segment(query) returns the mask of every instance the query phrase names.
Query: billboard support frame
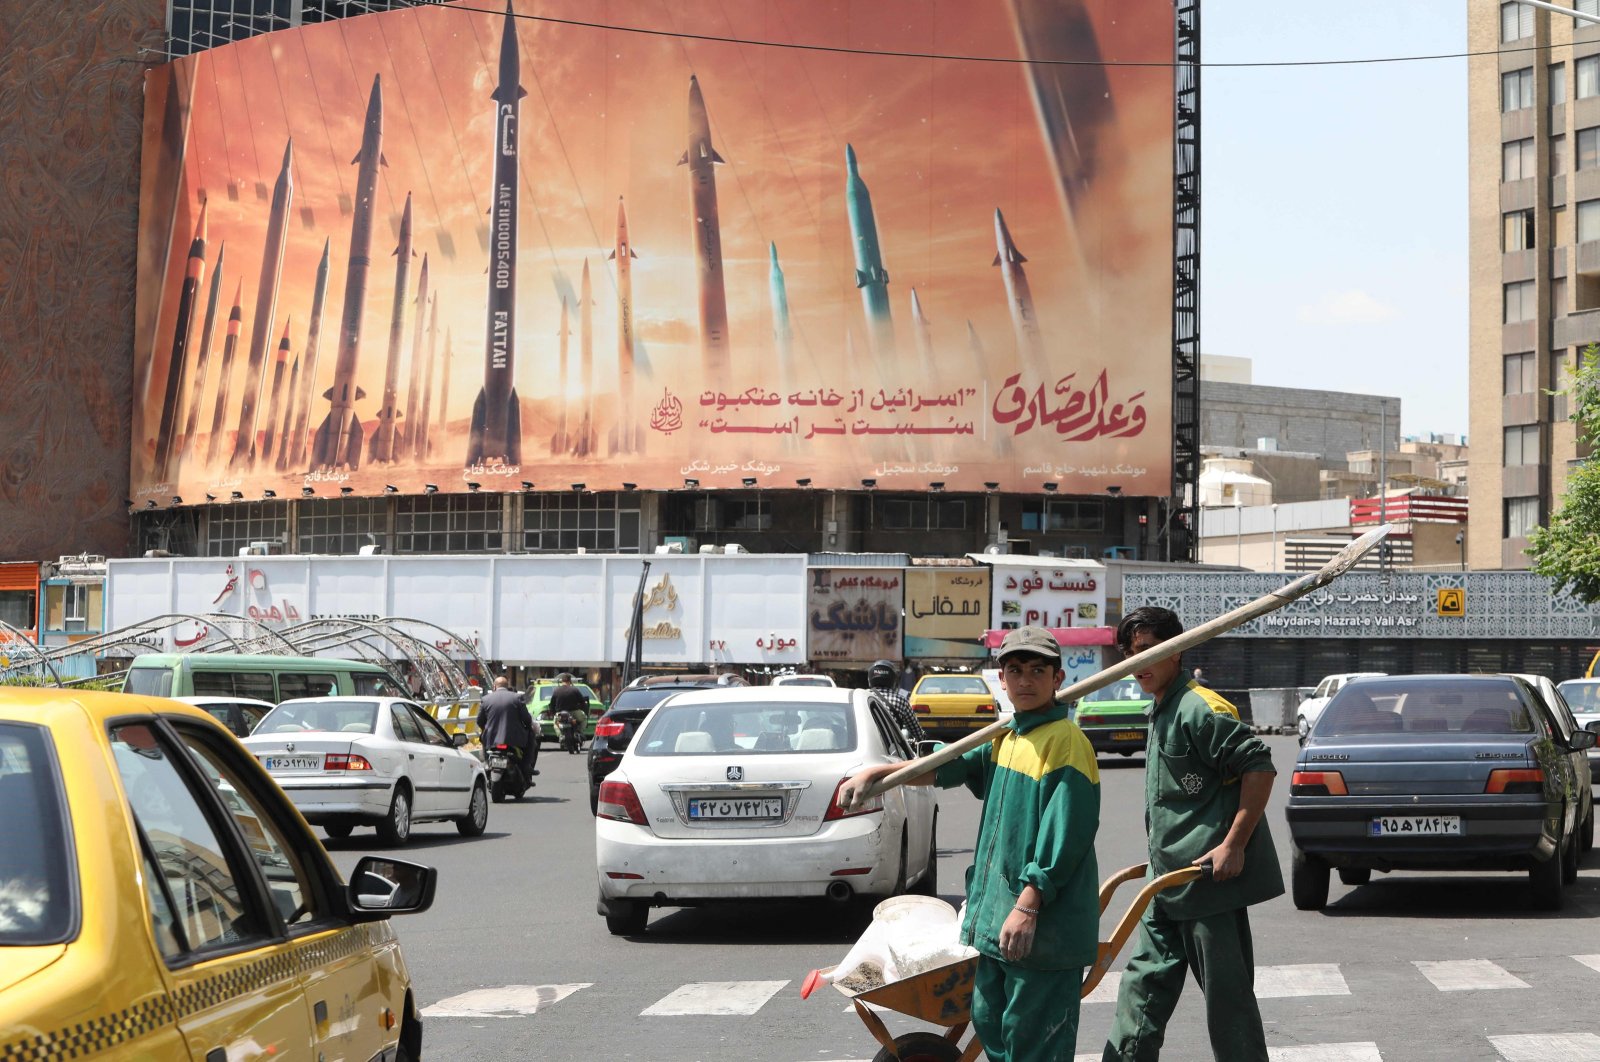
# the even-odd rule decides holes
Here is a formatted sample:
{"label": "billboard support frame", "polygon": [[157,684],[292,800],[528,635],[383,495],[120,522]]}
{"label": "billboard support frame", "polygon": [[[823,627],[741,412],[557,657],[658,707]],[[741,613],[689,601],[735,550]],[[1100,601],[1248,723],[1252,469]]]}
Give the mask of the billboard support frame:
{"label": "billboard support frame", "polygon": [[[1161,522],[1165,537],[1164,561],[1194,561],[1197,538],[1198,486],[1200,467],[1200,237],[1201,145],[1200,104],[1200,0],[1178,0],[1175,11],[1174,120],[1174,174],[1173,401],[1173,481],[1166,519]],[[1173,524],[1181,517],[1187,521],[1188,533],[1181,538],[1181,548],[1173,550]]]}

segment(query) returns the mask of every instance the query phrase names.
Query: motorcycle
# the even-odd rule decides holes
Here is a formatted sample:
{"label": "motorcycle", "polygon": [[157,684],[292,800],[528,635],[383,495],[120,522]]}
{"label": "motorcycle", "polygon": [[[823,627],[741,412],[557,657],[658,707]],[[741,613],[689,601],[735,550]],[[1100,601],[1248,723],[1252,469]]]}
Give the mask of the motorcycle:
{"label": "motorcycle", "polygon": [[563,712],[557,717],[557,726],[559,731],[560,747],[565,751],[571,754],[576,754],[581,751],[582,739],[582,726],[576,718],[569,713]]}
{"label": "motorcycle", "polygon": [[531,779],[525,775],[519,750],[507,744],[498,744],[485,749],[485,763],[488,770],[490,795],[495,803],[503,803],[506,799],[519,800],[533,784]]}

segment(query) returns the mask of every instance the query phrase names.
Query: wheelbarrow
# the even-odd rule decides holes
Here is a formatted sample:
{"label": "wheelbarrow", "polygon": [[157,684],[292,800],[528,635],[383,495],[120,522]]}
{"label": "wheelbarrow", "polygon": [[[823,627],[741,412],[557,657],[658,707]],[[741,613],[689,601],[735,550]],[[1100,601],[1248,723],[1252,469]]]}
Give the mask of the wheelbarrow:
{"label": "wheelbarrow", "polygon": [[[963,1047],[959,1044],[970,1022],[970,1008],[977,962],[976,956],[856,993],[838,982],[833,986],[850,999],[858,1016],[881,1047],[871,1062],[974,1062],[984,1051],[976,1034]],[[1087,997],[1102,980],[1155,895],[1165,889],[1185,884],[1210,874],[1210,865],[1199,865],[1166,874],[1145,883],[1107,939],[1098,943],[1097,956],[1082,984],[1080,996]],[[904,1014],[944,1027],[942,1032],[916,1031],[894,1037],[870,1007],[874,1006]],[[1145,877],[1148,864],[1139,864],[1119,871],[1104,882],[1099,889],[1099,909],[1103,915],[1116,888],[1127,882]],[[815,988],[829,979],[836,968],[814,970],[802,986],[802,998],[808,997]]]}

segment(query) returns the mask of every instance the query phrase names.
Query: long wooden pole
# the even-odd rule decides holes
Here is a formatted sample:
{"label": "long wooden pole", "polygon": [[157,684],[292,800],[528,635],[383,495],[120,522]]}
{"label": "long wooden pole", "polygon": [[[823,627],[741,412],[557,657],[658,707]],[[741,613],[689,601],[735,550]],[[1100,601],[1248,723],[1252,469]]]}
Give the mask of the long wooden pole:
{"label": "long wooden pole", "polygon": [[[1328,584],[1351,569],[1393,529],[1390,525],[1383,525],[1355,539],[1320,569],[1300,577],[1280,588],[1223,615],[1117,663],[1058,692],[1055,697],[1058,703],[1075,701],[1090,693],[1136,673],[1152,663],[1185,651],[1264,615],[1283,607]],[[1006,730],[1005,722],[996,722],[957,740],[928,755],[915,760],[879,781],[863,794],[863,800],[933,771],[968,751],[991,741]]]}

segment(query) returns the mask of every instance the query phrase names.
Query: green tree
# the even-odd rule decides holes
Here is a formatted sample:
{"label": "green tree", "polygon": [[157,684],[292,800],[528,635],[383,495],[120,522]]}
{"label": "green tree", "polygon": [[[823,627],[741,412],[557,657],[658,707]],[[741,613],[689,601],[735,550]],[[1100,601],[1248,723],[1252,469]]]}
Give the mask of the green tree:
{"label": "green tree", "polygon": [[[1552,515],[1548,525],[1534,530],[1527,550],[1534,571],[1551,579],[1557,592],[1566,590],[1586,603],[1600,602],[1600,460],[1591,455],[1571,470],[1559,508]],[[1600,345],[1592,344],[1583,350],[1579,365],[1565,390],[1551,393],[1567,395],[1571,419],[1576,425],[1578,440],[1592,447],[1600,444]]]}

